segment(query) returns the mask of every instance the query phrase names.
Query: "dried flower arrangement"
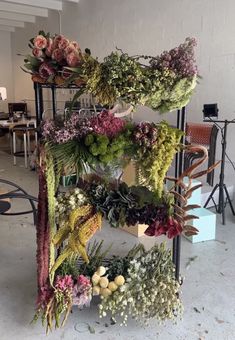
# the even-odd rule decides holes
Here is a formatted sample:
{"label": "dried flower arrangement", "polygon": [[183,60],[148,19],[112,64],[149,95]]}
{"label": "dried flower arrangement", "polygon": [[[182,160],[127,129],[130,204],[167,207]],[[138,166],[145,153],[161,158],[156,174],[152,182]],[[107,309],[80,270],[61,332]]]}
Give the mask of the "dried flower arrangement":
{"label": "dried flower arrangement", "polygon": [[35,315],[34,322],[41,316],[43,324],[46,324],[47,331],[52,330],[53,326],[58,327],[63,326],[73,306],[77,306],[80,309],[90,306],[90,302],[94,296],[100,296],[100,301],[98,306],[100,318],[105,317],[109,312],[115,323],[126,324],[129,316],[145,324],[151,319],[155,319],[161,322],[170,319],[174,320],[181,317],[183,309],[182,303],[179,297],[180,286],[175,278],[174,271],[174,266],[171,259],[171,251],[166,249],[164,244],[153,246],[148,252],[142,245],[134,246],[125,257],[116,256],[106,257],[110,247],[104,251],[102,251],[103,240],[99,243],[95,242],[89,247],[88,252],[90,262],[84,266],[79,260],[79,256],[73,256],[66,259],[56,273],[53,287],[47,286],[44,291],[44,295],[38,304],[37,314]]}
{"label": "dried flower arrangement", "polygon": [[[37,232],[38,296],[36,318],[41,317],[48,330],[64,325],[74,304],[80,309],[89,305],[94,295],[100,296],[99,312],[101,317],[105,317],[109,311],[114,318],[121,319],[121,324],[126,324],[129,315],[145,323],[152,318],[162,321],[176,318],[182,314],[183,307],[179,297],[179,284],[175,278],[171,252],[165,248],[164,244],[154,246],[148,251],[141,245],[134,247],[125,257],[115,256],[107,259],[107,250],[102,252],[102,243],[89,244],[90,239],[102,225],[102,219],[106,219],[112,227],[127,226],[143,223],[148,225],[145,235],[152,236],[165,235],[171,239],[183,233],[190,235],[197,233],[197,229],[187,224],[188,219],[197,218],[193,215],[187,216],[187,211],[195,207],[187,204],[187,200],[195,188],[191,188],[191,180],[204,174],[205,172],[194,173],[197,168],[207,158],[207,150],[199,147],[204,156],[174,181],[172,189],[167,191],[164,187],[164,179],[175,154],[184,147],[181,143],[182,132],[169,126],[165,121],[158,124],[143,122],[137,124],[115,117],[111,110],[104,110],[95,117],[82,119],[74,113],[63,122],[44,121],[41,131],[43,136],[40,155],[39,180],[40,187],[39,198],[39,217]],[[31,39],[29,46],[33,55],[26,56],[24,66],[35,82],[52,83],[63,86],[75,83],[80,89],[74,99],[83,92],[91,93],[100,104],[111,107],[118,99],[135,107],[139,104],[146,105],[161,112],[169,111],[186,105],[199,78],[194,56],[195,40],[188,38],[179,47],[163,53],[159,57],[145,56],[131,56],[121,51],[113,52],[101,62],[92,57],[88,49],[83,53],[77,43],[71,41],[60,35],[51,36],[41,31],[37,37]],[[109,175],[115,167],[121,168],[131,160],[135,161],[137,172],[136,185],[129,187],[121,181],[121,176],[114,180],[107,176],[102,178],[90,174],[109,168]],[[77,188],[66,193],[58,193],[59,180],[64,168],[76,170],[78,179]],[[181,187],[182,193],[175,192],[175,186]],[[184,177],[189,177],[188,186],[184,182]],[[140,63],[143,58],[146,64]]]}
{"label": "dried flower arrangement", "polygon": [[[165,235],[172,238],[183,233],[190,235],[197,233],[197,228],[188,225],[187,221],[196,217],[192,215],[187,216],[187,211],[196,207],[187,204],[187,199],[196,188],[191,188],[191,180],[202,175],[207,171],[195,172],[198,166],[207,159],[207,150],[202,147],[185,147],[190,150],[203,153],[203,157],[183,173],[181,177],[173,180],[174,184],[171,190],[165,191],[163,184],[165,173],[159,175],[155,160],[155,167],[148,166],[148,171],[155,171],[155,177],[159,177],[157,186],[143,177],[144,171],[143,164],[151,155],[152,150],[164,148],[165,163],[170,162],[167,158],[172,158],[180,147],[181,132],[168,126],[165,122],[158,124],[141,123],[136,125],[130,122],[118,123],[112,133],[106,133],[102,122],[102,134],[95,133],[93,124],[88,120],[82,127],[83,133],[75,133],[72,138],[64,143],[56,142],[53,132],[57,128],[55,124],[51,133],[46,133],[40,156],[40,215],[37,231],[38,253],[38,298],[36,320],[40,315],[48,330],[64,324],[73,306],[77,305],[80,309],[89,305],[93,295],[98,295],[102,298],[99,306],[100,316],[104,317],[109,312],[123,324],[127,323],[128,315],[145,322],[152,318],[162,321],[180,316],[182,312],[182,304],[179,298],[179,285],[174,276],[174,266],[171,259],[170,251],[165,249],[163,245],[154,247],[148,251],[141,247],[131,251],[126,257],[122,258],[116,256],[109,261],[105,256],[101,256],[99,251],[91,254],[86,246],[90,239],[100,227],[104,218],[114,227],[142,223],[149,224],[145,235],[152,236]],[[101,157],[120,135],[126,137],[122,152],[124,160],[132,158],[141,163],[142,180],[147,187],[140,184],[129,187],[120,181],[90,175],[84,179],[84,164],[93,169],[97,165],[106,163]],[[76,188],[66,193],[57,193],[60,173],[63,165],[76,167],[80,178]],[[120,162],[120,157],[113,157],[109,164]],[[174,190],[175,186],[180,186],[182,190],[181,196]],[[104,146],[100,141],[100,137],[107,139]],[[184,177],[189,177],[188,186],[184,182]],[[89,149],[95,143],[96,152]],[[99,115],[96,120],[95,129],[99,124]],[[159,161],[162,165],[162,159],[158,157]],[[103,147],[105,152],[100,153]],[[61,129],[65,129],[66,123]]]}
{"label": "dried flower arrangement", "polygon": [[[164,52],[159,56],[130,56],[120,50],[113,52],[101,62],[92,56],[90,50],[86,49],[82,52],[78,43],[74,41],[70,41],[65,37],[61,35],[52,35],[41,30],[38,35],[30,40],[29,45],[33,53],[25,56],[23,70],[31,74],[33,81],[41,83],[54,83],[58,85],[66,86],[70,84],[75,84],[80,87],[79,95],[83,92],[89,93],[93,95],[98,103],[102,105],[112,106],[116,101],[122,101],[135,107],[140,104],[148,106],[161,112],[165,112],[180,108],[187,104],[197,83],[199,77],[197,68],[195,62],[194,50],[196,43],[195,38],[188,38],[180,46]],[[145,63],[141,63],[143,58]]]}

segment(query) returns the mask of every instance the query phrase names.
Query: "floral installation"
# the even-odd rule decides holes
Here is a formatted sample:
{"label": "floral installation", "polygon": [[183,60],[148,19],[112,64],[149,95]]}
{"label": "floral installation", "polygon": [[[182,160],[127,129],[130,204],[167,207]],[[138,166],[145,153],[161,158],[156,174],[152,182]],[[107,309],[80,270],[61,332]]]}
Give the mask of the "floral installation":
{"label": "floral installation", "polygon": [[[190,235],[197,234],[198,230],[186,222],[197,217],[186,212],[199,206],[188,204],[187,200],[197,187],[191,187],[192,180],[201,176],[208,171],[195,171],[207,158],[207,150],[202,147],[185,146],[181,144],[182,132],[163,121],[157,124],[144,121],[138,124],[116,117],[109,108],[117,101],[122,101],[136,107],[140,104],[162,112],[174,110],[187,104],[199,77],[194,55],[196,43],[194,39],[188,37],[180,46],[158,56],[130,56],[120,50],[113,52],[101,62],[92,56],[90,50],[86,49],[83,53],[78,44],[60,35],[53,35],[40,31],[38,35],[29,41],[32,54],[25,57],[25,68],[32,76],[34,82],[55,84],[59,86],[75,86],[80,88],[73,100],[84,92],[89,93],[106,109],[94,116],[82,118],[76,113],[70,114],[65,121],[45,121],[41,127],[42,138],[40,146],[39,169],[39,197],[37,235],[37,253],[38,295],[35,319],[41,318],[48,331],[64,325],[73,307],[89,307],[94,296],[99,299],[99,316],[104,317],[109,314],[123,325],[130,317],[144,323],[153,318],[161,322],[169,319],[174,320],[182,314],[183,309],[180,297],[180,286],[175,277],[175,270],[170,250],[166,249],[165,244],[155,245],[148,251],[140,244],[132,248],[126,256],[117,256],[107,257],[108,249],[102,250],[103,241],[91,244],[90,240],[102,226],[104,218],[113,227],[131,226],[145,223],[147,236],[155,237],[163,235],[171,239],[181,234]],[[167,178],[174,183],[168,190],[164,183],[169,168],[176,153],[182,149],[200,153],[202,157],[198,160],[178,178]],[[76,187],[65,192],[60,192],[60,178],[67,171],[76,171],[77,179]],[[122,181],[122,170],[130,161],[134,162],[136,169],[136,185],[129,186]],[[184,177],[188,177],[188,184],[184,184]],[[114,172],[117,167],[119,171],[117,176]],[[181,187],[181,194],[175,189]]]}
{"label": "floral installation", "polygon": [[104,106],[112,106],[115,102],[120,101],[130,104],[134,107],[138,105],[146,105],[153,109],[162,112],[171,111],[183,107],[188,103],[199,78],[198,70],[195,61],[195,54],[196,40],[193,38],[187,38],[184,43],[173,49],[164,52],[159,56],[148,56],[142,55],[130,56],[119,49],[107,56],[100,63],[96,58],[92,56],[90,50],[86,49],[82,52],[77,42],[70,41],[65,37],[61,35],[56,35],[52,36],[48,33],[40,31],[38,35],[30,40],[29,46],[32,51],[32,55],[27,55],[25,58],[24,70],[32,74],[33,81],[41,83],[54,83],[60,86],[75,84],[80,88],[76,97],[84,92],[89,93],[95,98],[98,103]]}

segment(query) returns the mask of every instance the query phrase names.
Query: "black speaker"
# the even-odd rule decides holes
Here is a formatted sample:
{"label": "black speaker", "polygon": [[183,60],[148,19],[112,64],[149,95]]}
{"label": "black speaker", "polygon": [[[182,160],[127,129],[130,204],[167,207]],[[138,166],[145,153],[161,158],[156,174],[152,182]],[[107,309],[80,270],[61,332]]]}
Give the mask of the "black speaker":
{"label": "black speaker", "polygon": [[206,119],[218,119],[218,111],[219,111],[217,103],[213,104],[204,104],[203,107],[203,118]]}

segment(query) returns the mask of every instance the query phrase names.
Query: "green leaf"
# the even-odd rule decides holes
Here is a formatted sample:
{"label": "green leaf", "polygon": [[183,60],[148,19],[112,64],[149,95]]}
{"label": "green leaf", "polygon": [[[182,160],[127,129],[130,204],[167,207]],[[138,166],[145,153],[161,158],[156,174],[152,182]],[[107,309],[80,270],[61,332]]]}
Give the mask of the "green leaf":
{"label": "green leaf", "polygon": [[21,67],[20,67],[22,71],[29,74],[33,74],[33,72],[28,71]]}
{"label": "green leaf", "polygon": [[26,57],[28,61],[29,62],[34,66],[39,66],[41,63],[41,61],[35,57],[31,56],[32,55],[27,55]]}
{"label": "green leaf", "polygon": [[40,30],[38,34],[38,35],[42,35],[42,36],[46,37],[46,33],[42,30]]}
{"label": "green leaf", "polygon": [[34,71],[32,70],[34,70],[34,66],[30,64],[24,64],[24,67],[28,70]]}
{"label": "green leaf", "polygon": [[63,67],[67,70],[71,70],[69,71],[75,72],[79,74],[83,73],[82,72],[82,68],[80,67]]}

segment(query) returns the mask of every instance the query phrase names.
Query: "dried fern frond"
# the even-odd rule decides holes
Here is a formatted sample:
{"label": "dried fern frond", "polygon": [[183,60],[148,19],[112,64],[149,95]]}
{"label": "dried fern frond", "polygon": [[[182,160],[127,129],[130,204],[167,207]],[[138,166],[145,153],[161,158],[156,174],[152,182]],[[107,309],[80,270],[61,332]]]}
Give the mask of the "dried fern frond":
{"label": "dried fern frond", "polygon": [[[187,215],[187,212],[193,209],[199,208],[199,205],[191,204],[188,205],[188,200],[192,195],[193,192],[202,186],[202,184],[199,184],[192,187],[192,180],[198,178],[212,171],[221,161],[217,162],[206,170],[196,172],[197,168],[203,164],[208,158],[208,152],[206,148],[202,146],[195,146],[189,145],[185,147],[185,152],[196,153],[202,154],[201,158],[197,160],[194,164],[184,171],[179,178],[170,177],[166,177],[169,181],[173,181],[174,183],[170,191],[173,195],[177,204],[173,205],[174,209],[174,216],[181,224],[183,228],[183,233],[187,236],[197,235],[198,230],[194,227],[185,223],[191,220],[198,219],[198,216],[190,214],[191,215]],[[176,190],[177,186],[181,188],[181,193],[177,192]],[[187,184],[183,179],[188,178]]]}

